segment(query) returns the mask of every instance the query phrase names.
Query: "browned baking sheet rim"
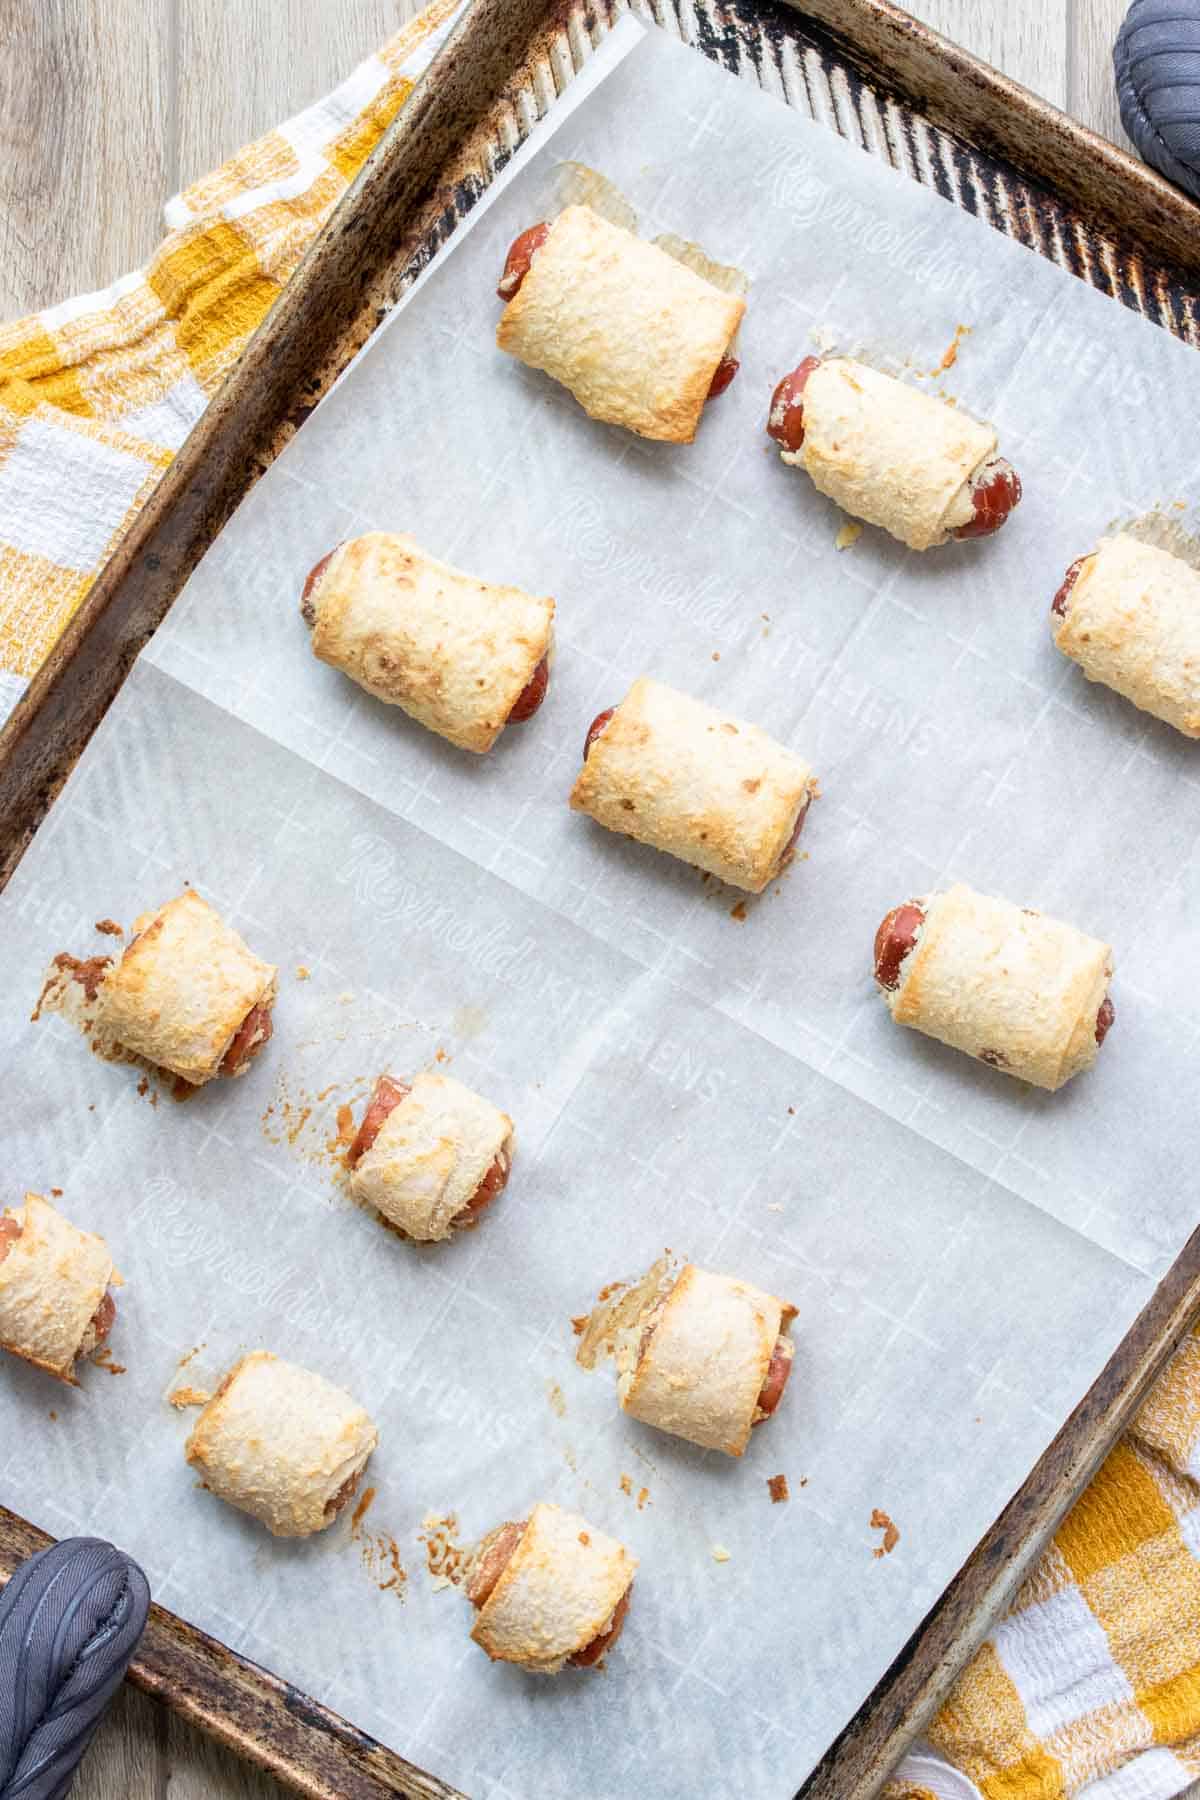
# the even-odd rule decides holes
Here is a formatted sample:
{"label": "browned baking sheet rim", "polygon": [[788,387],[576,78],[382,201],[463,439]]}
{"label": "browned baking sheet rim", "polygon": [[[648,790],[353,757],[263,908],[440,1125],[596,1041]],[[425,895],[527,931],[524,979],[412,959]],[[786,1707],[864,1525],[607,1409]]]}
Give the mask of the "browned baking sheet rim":
{"label": "browned baking sheet rim", "polygon": [[[6,880],[145,641],[230,513],[585,57],[588,48],[628,5],[620,0],[477,0],[374,154],[91,592],[0,736],[0,883]],[[1200,282],[1200,211],[1160,177],[882,0],[638,0],[632,10],[665,26],[790,101],[1189,342],[1200,342],[1193,282]],[[1193,1238],[1084,1401],[802,1790],[807,1800],[866,1800],[948,1691],[956,1674],[1099,1462],[1200,1306],[1200,1232]],[[314,1799],[453,1795],[449,1788],[264,1670],[156,1606],[130,1678],[232,1748]],[[46,1537],[0,1507],[0,1581]]]}

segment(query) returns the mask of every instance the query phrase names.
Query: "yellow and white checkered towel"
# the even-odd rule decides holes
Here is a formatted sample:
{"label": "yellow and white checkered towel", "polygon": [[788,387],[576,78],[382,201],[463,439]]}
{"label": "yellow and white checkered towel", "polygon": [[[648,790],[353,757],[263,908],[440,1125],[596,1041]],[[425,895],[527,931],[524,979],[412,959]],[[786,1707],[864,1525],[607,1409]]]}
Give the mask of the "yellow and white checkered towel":
{"label": "yellow and white checkered towel", "polygon": [[[164,468],[292,272],[309,241],[400,107],[456,14],[459,0],[437,0],[326,99],[250,146],[167,204],[168,237],[147,267],[98,294],[70,301],[0,330],[0,720],[16,702]],[[1200,1775],[1200,1331],[1181,1351],[1132,1429],[1060,1529],[1052,1548],[963,1678],[921,1747],[889,1785],[886,1800],[937,1800],[982,1794],[988,1800],[1168,1800]]]}

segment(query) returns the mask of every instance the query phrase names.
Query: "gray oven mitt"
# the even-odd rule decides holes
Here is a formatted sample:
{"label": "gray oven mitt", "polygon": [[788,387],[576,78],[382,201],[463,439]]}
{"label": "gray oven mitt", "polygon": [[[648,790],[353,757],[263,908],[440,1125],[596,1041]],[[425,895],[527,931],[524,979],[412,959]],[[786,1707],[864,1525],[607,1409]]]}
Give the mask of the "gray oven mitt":
{"label": "gray oven mitt", "polygon": [[1142,158],[1195,199],[1200,199],[1200,0],[1133,0],[1114,45],[1113,58],[1122,124]]}
{"label": "gray oven mitt", "polygon": [[0,1800],[63,1800],[81,1758],[125,1672],[147,1621],[150,1597],[146,1576],[132,1559],[101,1539],[77,1538],[62,1541],[25,1561],[0,1593]]}

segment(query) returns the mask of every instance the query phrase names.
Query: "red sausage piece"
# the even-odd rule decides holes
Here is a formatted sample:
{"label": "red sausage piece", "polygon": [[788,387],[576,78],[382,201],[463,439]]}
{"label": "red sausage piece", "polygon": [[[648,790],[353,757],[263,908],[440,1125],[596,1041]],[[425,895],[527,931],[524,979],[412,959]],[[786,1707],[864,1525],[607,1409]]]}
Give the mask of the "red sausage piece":
{"label": "red sausage piece", "polygon": [[347,1158],[348,1166],[353,1168],[374,1143],[384,1123],[394,1109],[411,1091],[408,1085],[387,1075],[381,1075],[377,1080],[357,1134],[350,1148]]}
{"label": "red sausage piece", "polygon": [[778,865],[780,869],[789,861],[794,852],[811,804],[811,794],[804,800],[797,814],[794,826],[790,837],[780,857]]}
{"label": "red sausage piece", "polygon": [[905,957],[912,949],[925,916],[922,907],[911,901],[889,911],[876,932],[874,951],[875,979],[879,986],[888,990],[898,987],[900,967]]}
{"label": "red sausage piece", "polygon": [[1075,560],[1069,567],[1052,603],[1052,612],[1060,617],[1066,617],[1070,595],[1082,571],[1086,558],[1082,557]]}
{"label": "red sausage piece", "polygon": [[616,708],[608,708],[596,716],[588,730],[584,747],[583,755],[585,762],[593,744],[606,728],[615,713]]}
{"label": "red sausage piece", "polygon": [[526,721],[536,713],[544,700],[548,685],[549,673],[548,657],[543,657],[536,667],[532,676],[510,710],[508,717],[509,723]]}
{"label": "red sausage piece", "polygon": [[820,364],[821,358],[810,355],[778,383],[773,393],[766,430],[768,434],[786,450],[796,452],[802,447],[805,435],[804,420],[803,391],[809,377]]}
{"label": "red sausage piece", "polygon": [[116,1318],[116,1307],[111,1293],[105,1292],[90,1322],[89,1329],[97,1349],[108,1337]]}
{"label": "red sausage piece", "polygon": [[1098,1045],[1102,1045],[1109,1030],[1115,1020],[1115,1011],[1111,998],[1106,995],[1098,1011],[1095,1030],[1095,1038]]}
{"label": "red sausage piece", "polygon": [[528,1519],[515,1522],[506,1522],[489,1534],[481,1547],[481,1551],[467,1585],[467,1597],[477,1609],[481,1609],[492,1594],[499,1579],[519,1544],[528,1524]]}
{"label": "red sausage piece", "polygon": [[251,1060],[271,1038],[273,1026],[270,1005],[256,1004],[246,1016],[234,1037],[221,1063],[219,1073],[225,1076],[232,1076],[245,1063]]}
{"label": "red sausage piece", "polygon": [[781,1336],[775,1343],[764,1384],[757,1401],[757,1410],[761,1417],[758,1422],[774,1413],[781,1399],[791,1372],[794,1356],[791,1341]]}
{"label": "red sausage piece", "polygon": [[717,397],[730,386],[740,367],[739,360],[725,354],[718,365],[711,382],[707,398],[711,400]]}
{"label": "red sausage piece", "polygon": [[332,1521],[343,1509],[353,1495],[359,1483],[361,1471],[350,1476],[334,1496],[326,1503],[325,1512],[325,1518],[327,1522]]}
{"label": "red sausage piece", "polygon": [[592,1667],[614,1646],[621,1633],[629,1608],[633,1584],[632,1581],[615,1608],[608,1628],[568,1660],[572,1667]]}
{"label": "red sausage piece", "polygon": [[503,273],[497,288],[497,296],[507,302],[516,295],[531,264],[533,256],[546,240],[550,229],[549,222],[540,222],[529,228],[515,239],[508,252]]}
{"label": "red sausage piece", "polygon": [[964,540],[990,535],[1000,528],[1021,499],[1022,487],[1018,474],[1006,459],[998,457],[988,460],[971,480],[971,493],[975,516],[965,524],[954,528],[951,534],[955,539]]}
{"label": "red sausage piece", "polygon": [[456,1216],[454,1223],[461,1225],[474,1223],[506,1186],[511,1166],[507,1153],[501,1152],[493,1161],[471,1199]]}
{"label": "red sausage piece", "polygon": [[315,623],[316,616],[312,598],[314,591],[332,558],[341,546],[340,543],[319,560],[310,571],[305,581],[302,591],[300,610],[305,621],[311,628]]}

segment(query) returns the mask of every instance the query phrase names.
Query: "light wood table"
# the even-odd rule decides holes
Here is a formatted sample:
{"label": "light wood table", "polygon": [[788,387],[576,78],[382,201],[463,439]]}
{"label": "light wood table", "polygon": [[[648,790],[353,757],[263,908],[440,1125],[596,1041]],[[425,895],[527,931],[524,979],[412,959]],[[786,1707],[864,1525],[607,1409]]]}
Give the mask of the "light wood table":
{"label": "light wood table", "polygon": [[[145,259],[161,234],[161,201],[252,137],[316,98],[418,9],[418,0],[3,0],[5,52],[0,59],[0,316],[10,317],[104,285]],[[918,0],[917,15],[1095,129],[1124,144],[1112,87],[1110,48],[1127,0]],[[81,1800],[265,1800],[284,1791],[212,1746],[153,1703],[126,1689],[110,1712],[83,1765],[73,1794]]]}

